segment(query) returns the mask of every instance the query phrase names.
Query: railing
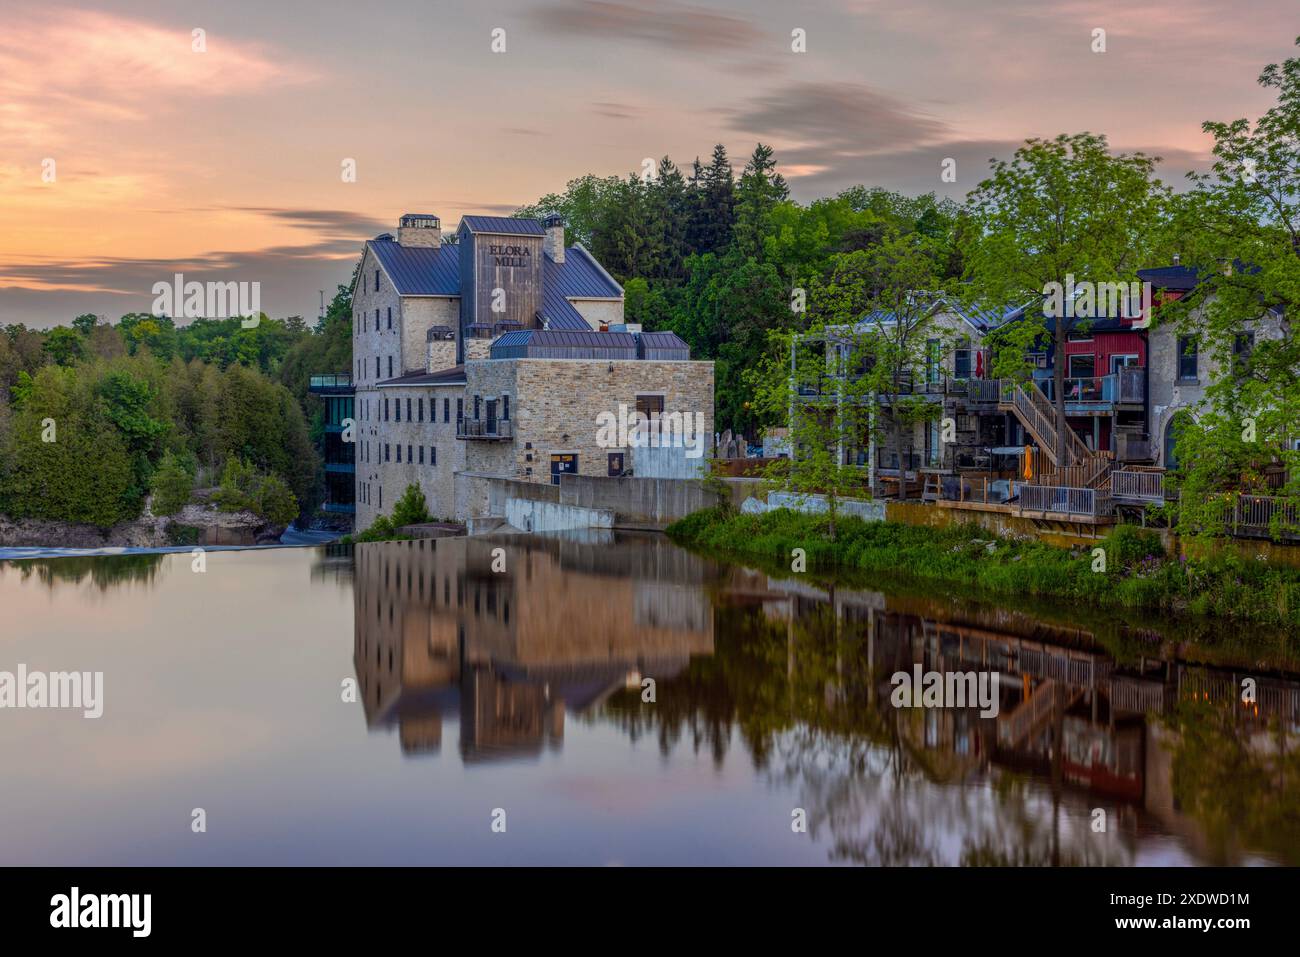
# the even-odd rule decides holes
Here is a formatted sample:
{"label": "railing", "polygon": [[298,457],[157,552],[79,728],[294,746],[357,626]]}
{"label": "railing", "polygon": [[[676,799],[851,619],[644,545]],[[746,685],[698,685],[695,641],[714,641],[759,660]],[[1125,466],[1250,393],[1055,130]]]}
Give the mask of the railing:
{"label": "railing", "polygon": [[351,389],[353,384],[351,374],[332,374],[328,375],[314,375],[309,378],[309,389],[313,390],[320,389]]}
{"label": "railing", "polygon": [[1163,472],[1120,470],[1111,471],[1110,477],[1112,497],[1117,500],[1164,503]]}
{"label": "railing", "polygon": [[967,383],[967,397],[969,401],[980,403],[997,403],[1000,396],[1000,385],[998,380],[986,379],[969,379]]}
{"label": "railing", "polygon": [[1014,748],[1043,721],[1050,717],[1057,705],[1064,701],[1064,689],[1051,679],[1047,679],[1035,689],[1030,697],[1011,713],[1004,716],[997,723],[997,735],[999,746],[1006,748]]}
{"label": "railing", "polygon": [[987,477],[943,476],[939,480],[940,498],[944,501],[992,505],[1001,505],[1012,501],[1019,495],[1024,483],[1005,479],[991,479]]}
{"label": "railing", "polygon": [[1227,521],[1233,534],[1262,534],[1271,535],[1275,530],[1285,537],[1300,537],[1300,505],[1293,501],[1277,497],[1248,495],[1242,495],[1232,504]]}
{"label": "railing", "polygon": [[[1131,367],[1111,375],[1091,377],[1069,377],[1063,380],[1066,402],[1073,404],[1104,404],[1108,403],[1141,404],[1145,397],[1145,368]],[[1039,387],[1049,401],[1055,402],[1055,379],[1045,379],[1039,381]]]}
{"label": "railing", "polygon": [[484,420],[462,419],[457,422],[457,439],[475,439],[498,440],[510,439],[512,435],[512,421],[501,419],[491,422]]}
{"label": "railing", "polygon": [[1025,485],[1020,488],[1019,504],[1022,510],[1099,518],[1111,515],[1113,511],[1113,502],[1110,494],[1098,489],[1083,487]]}

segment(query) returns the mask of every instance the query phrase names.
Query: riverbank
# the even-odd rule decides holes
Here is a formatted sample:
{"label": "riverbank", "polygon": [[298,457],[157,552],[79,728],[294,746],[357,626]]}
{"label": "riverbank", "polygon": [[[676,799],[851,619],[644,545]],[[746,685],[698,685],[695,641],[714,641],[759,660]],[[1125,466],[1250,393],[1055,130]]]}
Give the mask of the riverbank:
{"label": "riverbank", "polygon": [[1158,537],[1132,526],[1119,526],[1098,543],[1105,561],[1091,549],[1064,549],[1038,541],[998,537],[977,526],[928,527],[837,517],[834,540],[830,539],[828,518],[778,509],[756,516],[711,509],[697,512],[669,526],[667,534],[681,545],[743,559],[749,557],[793,565],[795,549],[804,549],[808,569],[845,568],[919,581],[963,586],[988,596],[1025,595],[1108,607],[1131,608],[1179,615],[1212,616],[1266,624],[1300,634],[1300,571],[1226,553],[1192,560],[1167,556]]}
{"label": "riverbank", "polygon": [[91,525],[31,518],[13,519],[0,515],[0,548],[92,549],[153,548],[200,545],[205,546],[278,544],[285,527],[269,523],[250,511],[224,512],[209,504],[190,504],[174,516],[154,516],[150,514],[106,528]]}

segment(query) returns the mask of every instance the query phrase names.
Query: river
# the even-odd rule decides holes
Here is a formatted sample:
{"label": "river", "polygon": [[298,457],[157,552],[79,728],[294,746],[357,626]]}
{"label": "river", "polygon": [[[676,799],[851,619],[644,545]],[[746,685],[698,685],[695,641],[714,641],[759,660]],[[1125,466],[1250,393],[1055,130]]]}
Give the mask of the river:
{"label": "river", "polygon": [[[1067,609],[992,604],[885,583],[786,576],[694,555],[655,535],[598,533],[207,552],[69,556],[0,562],[0,670],[103,672],[103,716],[92,720],[73,710],[0,708],[0,865],[289,864],[1024,864],[1103,865],[1300,863],[1300,771],[1295,753],[1300,721],[1300,667],[1286,638],[1232,629],[1181,630]],[[894,707],[891,675],[922,670],[998,672],[997,717],[974,708]],[[1241,701],[1242,679],[1254,679],[1251,701]]]}

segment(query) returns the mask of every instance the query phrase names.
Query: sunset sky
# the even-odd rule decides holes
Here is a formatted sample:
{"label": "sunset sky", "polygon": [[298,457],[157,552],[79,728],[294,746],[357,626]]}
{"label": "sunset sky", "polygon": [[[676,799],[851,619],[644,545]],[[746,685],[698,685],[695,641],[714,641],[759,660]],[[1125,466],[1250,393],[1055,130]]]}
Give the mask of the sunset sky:
{"label": "sunset sky", "polygon": [[[1024,137],[1088,130],[1107,134],[1114,148],[1155,152],[1170,183],[1206,163],[1208,144],[1201,121],[1259,115],[1272,99],[1255,81],[1262,66],[1292,55],[1300,21],[1296,0],[981,0],[748,0],[543,0],[272,3],[235,0],[100,3],[92,6],[7,1],[0,39],[0,322],[48,326],[87,311],[115,317],[151,306],[153,284],[182,271],[187,279],[259,281],[264,312],[315,318],[320,294],[347,280],[363,239],[392,228],[403,211],[438,213],[449,230],[467,213],[507,213],[585,173],[624,175],[666,153],[684,167],[722,141],[739,168],[757,140],[773,145],[796,200],[805,202],[856,183],[962,196],[982,178],[990,156],[1007,156]],[[939,182],[944,157],[957,159],[957,184]],[[806,30],[807,53],[791,52],[791,30]],[[342,182],[341,163],[356,159],[357,182]],[[1106,30],[1106,53],[1091,52],[1095,28]],[[490,49],[495,28],[505,29],[506,52]],[[192,51],[193,29],[206,33],[206,52]],[[54,160],[55,181],[41,178],[46,159]]]}

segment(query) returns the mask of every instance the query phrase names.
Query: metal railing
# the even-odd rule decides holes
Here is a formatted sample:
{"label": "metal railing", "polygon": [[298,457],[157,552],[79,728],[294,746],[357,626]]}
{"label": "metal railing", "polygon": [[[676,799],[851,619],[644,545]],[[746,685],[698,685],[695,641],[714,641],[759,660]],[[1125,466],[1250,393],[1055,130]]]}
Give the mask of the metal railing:
{"label": "metal railing", "polygon": [[485,420],[461,419],[457,423],[456,438],[461,439],[478,439],[499,440],[513,438],[512,420],[499,419],[493,422]]}
{"label": "metal railing", "polygon": [[[1089,404],[1122,403],[1126,404],[1141,403],[1145,400],[1145,368],[1131,367],[1110,375],[1090,377],[1067,377],[1064,381],[1066,403]],[[1038,382],[1040,389],[1049,401],[1055,401],[1055,379],[1045,379]]]}
{"label": "metal railing", "polygon": [[1113,515],[1113,501],[1110,494],[1102,490],[1083,487],[1025,485],[1020,488],[1019,504],[1022,510],[1097,518]]}
{"label": "metal railing", "polygon": [[1148,471],[1134,471],[1121,469],[1113,471],[1110,476],[1112,497],[1116,500],[1158,503],[1164,503],[1164,472]]}
{"label": "metal railing", "polygon": [[1241,495],[1230,506],[1227,522],[1233,534],[1272,534],[1276,531],[1284,537],[1300,537],[1300,504],[1284,498],[1268,496]]}

